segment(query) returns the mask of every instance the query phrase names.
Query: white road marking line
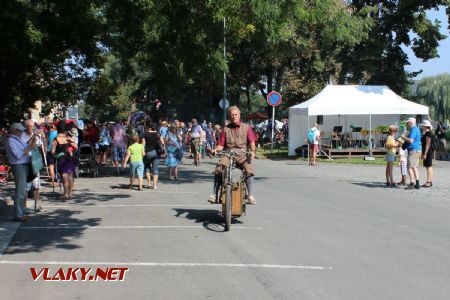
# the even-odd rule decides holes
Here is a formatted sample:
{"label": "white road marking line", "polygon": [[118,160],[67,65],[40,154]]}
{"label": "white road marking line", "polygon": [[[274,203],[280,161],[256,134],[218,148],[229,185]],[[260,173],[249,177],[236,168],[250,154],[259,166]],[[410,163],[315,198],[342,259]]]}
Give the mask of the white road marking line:
{"label": "white road marking line", "polygon": [[100,184],[113,184],[115,183],[111,181],[107,182],[95,181],[90,180],[92,181],[81,181],[78,179],[77,181],[76,179],[76,184],[95,184],[93,185]]}
{"label": "white road marking line", "polygon": [[17,222],[6,222],[1,225],[0,230],[0,258],[8,246],[11,240],[21,223]]}
{"label": "white road marking line", "polygon": [[[148,225],[126,226],[78,226],[63,225],[59,226],[24,226],[20,228],[25,230],[46,229],[55,229],[59,230],[72,229],[162,229],[183,228],[187,228],[202,229],[205,227],[201,225],[194,226],[192,225]],[[256,227],[236,226],[232,226],[232,229],[262,230],[262,227]],[[210,225],[215,225],[214,223]],[[221,227],[223,226],[218,225]]]}
{"label": "white road marking line", "polygon": [[231,263],[196,263],[168,262],[74,262],[66,261],[68,262],[52,261],[0,261],[0,264],[7,265],[71,265],[75,266],[80,265],[91,265],[100,266],[104,265],[125,266],[136,266],[159,267],[217,267],[240,268],[256,268],[279,269],[292,269],[315,270],[332,270],[332,267],[297,265],[262,264],[253,264]]}
{"label": "white road marking line", "polygon": [[74,204],[72,205],[46,205],[41,207],[46,208],[104,208],[125,207],[211,207],[211,204],[188,205],[180,204],[179,205],[175,204],[130,204],[102,205],[84,205]]}
{"label": "white road marking line", "polygon": [[[85,193],[97,195],[108,194],[120,194],[118,195],[134,193],[138,194],[147,193],[152,193],[173,194],[197,194],[200,192],[192,191],[194,192],[180,191],[172,191],[148,190],[140,191],[134,190],[130,191],[125,189],[118,189],[117,191],[113,191],[91,190],[86,191],[74,190],[75,194],[73,195],[76,199],[77,196],[86,196]],[[81,192],[84,194],[78,194],[75,192]]]}

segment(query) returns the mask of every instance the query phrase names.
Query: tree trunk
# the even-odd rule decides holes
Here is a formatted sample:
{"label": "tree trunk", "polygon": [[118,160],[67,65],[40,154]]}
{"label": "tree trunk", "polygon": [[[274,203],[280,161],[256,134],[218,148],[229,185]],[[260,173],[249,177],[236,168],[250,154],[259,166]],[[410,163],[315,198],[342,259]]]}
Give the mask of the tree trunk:
{"label": "tree trunk", "polygon": [[273,70],[271,66],[270,65],[267,69],[267,74],[266,72],[267,80],[267,92],[270,93],[273,89]]}
{"label": "tree trunk", "polygon": [[248,85],[246,85],[246,89],[247,103],[247,109],[248,113],[251,113],[251,101],[250,90],[250,86]]}

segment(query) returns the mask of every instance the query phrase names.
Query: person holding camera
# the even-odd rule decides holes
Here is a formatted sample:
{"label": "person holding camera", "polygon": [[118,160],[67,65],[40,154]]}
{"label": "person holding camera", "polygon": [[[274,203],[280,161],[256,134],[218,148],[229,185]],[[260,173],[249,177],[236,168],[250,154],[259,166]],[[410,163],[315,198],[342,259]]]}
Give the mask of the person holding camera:
{"label": "person holding camera", "polygon": [[10,128],[10,134],[7,139],[6,146],[6,151],[9,163],[12,169],[15,184],[14,203],[13,216],[15,221],[24,222],[29,220],[29,216],[25,215],[24,208],[27,195],[26,191],[30,160],[30,151],[36,147],[36,139],[32,138],[26,144],[22,139],[22,134],[25,130],[25,127],[19,123],[13,123]]}

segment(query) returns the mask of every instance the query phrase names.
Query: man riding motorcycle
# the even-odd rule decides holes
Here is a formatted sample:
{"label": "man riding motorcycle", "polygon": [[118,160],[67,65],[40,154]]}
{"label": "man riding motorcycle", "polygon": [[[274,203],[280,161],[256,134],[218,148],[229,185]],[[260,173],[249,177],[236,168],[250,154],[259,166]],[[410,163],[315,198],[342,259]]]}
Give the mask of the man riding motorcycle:
{"label": "man riding motorcycle", "polygon": [[[222,131],[216,147],[212,152],[213,156],[218,151],[225,149],[237,150],[241,150],[245,151],[250,150],[250,156],[248,156],[244,153],[236,157],[237,167],[244,171],[244,173],[248,194],[247,196],[247,204],[255,205],[256,201],[252,193],[254,180],[254,173],[251,164],[251,160],[255,158],[255,135],[251,127],[240,120],[240,111],[237,106],[232,106],[228,108],[230,123],[226,125]],[[228,157],[225,156],[221,158],[216,166],[215,171],[213,194],[212,193],[208,200],[211,203],[217,203],[219,190],[222,183],[222,174],[227,166],[229,161]]]}

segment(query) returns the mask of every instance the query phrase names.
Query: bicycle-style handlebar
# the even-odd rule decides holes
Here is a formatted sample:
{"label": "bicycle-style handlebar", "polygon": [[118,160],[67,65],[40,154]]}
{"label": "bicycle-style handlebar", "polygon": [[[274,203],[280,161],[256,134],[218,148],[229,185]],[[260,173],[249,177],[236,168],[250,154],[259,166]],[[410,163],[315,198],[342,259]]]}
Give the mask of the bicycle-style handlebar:
{"label": "bicycle-style handlebar", "polygon": [[220,150],[216,151],[216,154],[219,155],[223,155],[229,157],[233,157],[244,154],[246,155],[250,155],[251,152],[247,150],[240,149],[236,150],[228,149],[223,149],[225,150]]}

